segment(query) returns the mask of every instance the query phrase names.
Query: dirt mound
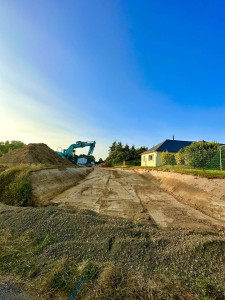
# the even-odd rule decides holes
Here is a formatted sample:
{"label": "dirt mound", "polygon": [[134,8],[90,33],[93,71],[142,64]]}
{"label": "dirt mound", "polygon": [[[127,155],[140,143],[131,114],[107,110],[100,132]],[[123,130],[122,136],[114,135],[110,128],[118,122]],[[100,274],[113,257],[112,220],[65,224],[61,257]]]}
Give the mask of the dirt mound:
{"label": "dirt mound", "polygon": [[65,159],[62,159],[56,152],[49,148],[46,144],[40,143],[34,144],[36,143],[32,143],[17,149],[5,154],[1,157],[0,158],[0,165],[13,166],[26,165],[39,164],[43,164],[47,166],[72,166],[73,164],[69,161]]}
{"label": "dirt mound", "polygon": [[100,167],[104,168],[107,167],[113,167],[113,165],[111,163],[107,162],[103,163],[101,163],[97,166]]}

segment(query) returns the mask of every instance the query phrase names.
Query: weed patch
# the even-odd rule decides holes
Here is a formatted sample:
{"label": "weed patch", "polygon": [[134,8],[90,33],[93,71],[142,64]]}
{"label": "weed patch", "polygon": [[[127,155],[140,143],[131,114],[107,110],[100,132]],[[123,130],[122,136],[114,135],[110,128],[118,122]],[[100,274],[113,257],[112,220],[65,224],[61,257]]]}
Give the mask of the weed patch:
{"label": "weed patch", "polygon": [[0,275],[21,279],[28,290],[30,285],[44,299],[69,299],[75,290],[82,276],[84,279],[76,299],[217,299],[225,299],[225,237],[223,232],[218,233],[210,232],[193,232],[181,230],[171,230],[163,231],[154,227],[150,222],[138,224],[126,219],[90,214],[86,211],[72,211],[55,207],[39,208],[14,208],[0,214]]}
{"label": "weed patch", "polygon": [[29,175],[32,171],[38,170],[43,168],[45,166],[41,165],[33,166],[32,165],[28,167],[17,167],[4,169],[0,174],[0,196],[1,202],[11,205],[18,206],[33,206],[32,196],[31,191],[31,185]]}

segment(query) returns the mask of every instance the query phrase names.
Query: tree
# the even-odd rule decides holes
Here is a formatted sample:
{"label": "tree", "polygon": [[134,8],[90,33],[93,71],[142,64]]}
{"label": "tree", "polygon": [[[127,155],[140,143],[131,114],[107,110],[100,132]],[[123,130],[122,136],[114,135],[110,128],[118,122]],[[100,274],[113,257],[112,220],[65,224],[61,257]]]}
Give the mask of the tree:
{"label": "tree", "polygon": [[141,147],[136,149],[136,159],[139,160],[140,158],[140,154],[148,150],[148,148],[144,146]]}
{"label": "tree", "polygon": [[25,145],[23,142],[19,141],[16,141],[14,140],[10,142],[8,141],[4,142],[0,142],[0,150],[2,154],[7,153],[11,151],[19,148]]}
{"label": "tree", "polygon": [[131,149],[130,147],[129,160],[135,160],[136,158],[136,150],[134,145],[132,145]]}
{"label": "tree", "polygon": [[109,148],[109,155],[113,153],[115,151],[117,144],[117,143],[115,140]]}
{"label": "tree", "polygon": [[25,145],[23,142],[14,140],[12,142],[11,140],[10,147],[13,151],[14,150],[21,147]]}
{"label": "tree", "polygon": [[141,147],[137,149],[136,150],[134,145],[133,145],[130,147],[127,143],[124,147],[122,143],[123,142],[118,142],[118,144],[115,140],[109,148],[109,154],[107,158],[106,157],[106,162],[109,162],[113,164],[121,163],[125,160],[127,161],[136,160],[140,161],[141,157],[140,156],[141,153],[147,150],[147,148],[145,147]]}

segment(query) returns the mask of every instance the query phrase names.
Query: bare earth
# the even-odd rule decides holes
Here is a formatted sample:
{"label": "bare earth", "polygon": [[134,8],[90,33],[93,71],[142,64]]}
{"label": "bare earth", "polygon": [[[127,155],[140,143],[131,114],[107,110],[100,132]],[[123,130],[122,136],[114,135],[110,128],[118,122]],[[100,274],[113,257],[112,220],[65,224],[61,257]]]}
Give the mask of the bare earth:
{"label": "bare earth", "polygon": [[32,186],[32,196],[34,201],[37,206],[48,205],[51,199],[55,196],[61,193],[71,187],[76,185],[79,181],[86,177],[86,175],[93,170],[90,168],[66,168],[62,170],[56,169],[45,169],[32,173],[30,178]]}
{"label": "bare earth", "polygon": [[214,178],[212,179],[200,177],[192,175],[181,174],[172,172],[165,172],[157,170],[148,170],[138,169],[137,172],[146,176],[147,176],[151,181],[152,177],[160,181],[160,186],[174,196],[181,202],[201,211],[205,214],[225,223],[225,179],[218,179]]}
{"label": "bare earth", "polygon": [[220,228],[224,228],[224,222],[215,219],[186,204],[180,202],[167,192],[160,187],[160,182],[152,176],[150,178],[136,173],[132,171],[125,170],[114,170],[95,168],[86,178],[82,180],[76,185],[59,194],[51,199],[51,204],[63,207],[68,207],[78,209],[86,209],[93,210],[99,213],[104,214],[129,218],[138,221],[146,221],[150,219],[154,220],[156,224],[162,228],[173,228],[203,230],[211,230]]}

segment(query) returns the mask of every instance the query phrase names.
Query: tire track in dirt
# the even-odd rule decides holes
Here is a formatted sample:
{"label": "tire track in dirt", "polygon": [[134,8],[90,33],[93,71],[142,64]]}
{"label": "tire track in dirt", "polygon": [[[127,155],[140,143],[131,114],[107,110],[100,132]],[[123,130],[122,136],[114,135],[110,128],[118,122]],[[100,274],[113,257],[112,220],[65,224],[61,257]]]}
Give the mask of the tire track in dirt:
{"label": "tire track in dirt", "polygon": [[131,171],[95,168],[93,172],[89,174],[86,178],[77,185],[56,196],[51,203],[63,207],[69,207],[79,209],[90,209],[102,214],[124,217],[139,221],[145,221],[152,219],[156,224],[162,228],[174,228],[202,230],[212,230],[219,226],[224,228],[224,224],[185,204],[179,202],[171,195],[161,189],[158,181],[154,178],[150,179]]}

